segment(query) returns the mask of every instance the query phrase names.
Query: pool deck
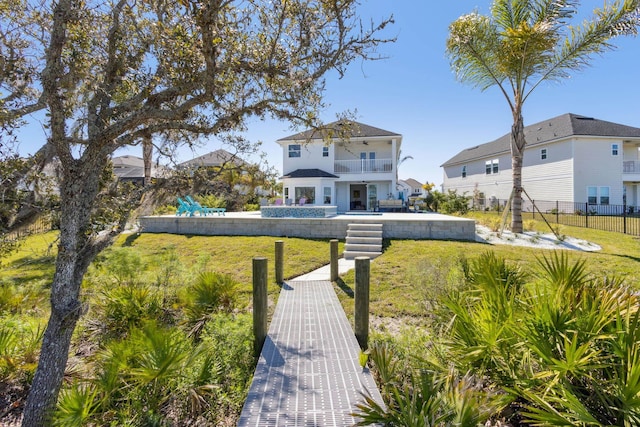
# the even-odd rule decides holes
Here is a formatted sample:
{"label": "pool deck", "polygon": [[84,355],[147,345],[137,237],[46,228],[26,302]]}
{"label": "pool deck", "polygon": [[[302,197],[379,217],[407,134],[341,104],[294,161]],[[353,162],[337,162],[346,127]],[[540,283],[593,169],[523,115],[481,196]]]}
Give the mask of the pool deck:
{"label": "pool deck", "polygon": [[194,216],[190,217],[170,215],[158,216],[146,216],[138,218],[142,232],[194,235],[218,235],[261,236],[344,239],[349,224],[383,224],[383,238],[395,239],[436,240],[475,240],[475,220],[433,213],[366,213],[340,214],[327,218],[263,218],[258,210],[254,212],[228,212],[223,216]]}

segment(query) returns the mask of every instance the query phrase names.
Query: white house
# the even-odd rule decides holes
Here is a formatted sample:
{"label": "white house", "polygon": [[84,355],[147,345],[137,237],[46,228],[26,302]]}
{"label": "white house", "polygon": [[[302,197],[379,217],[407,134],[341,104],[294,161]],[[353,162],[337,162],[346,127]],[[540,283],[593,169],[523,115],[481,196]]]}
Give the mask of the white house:
{"label": "white house", "polygon": [[[619,205],[640,206],[640,128],[623,125],[569,113],[525,127],[526,146],[524,154],[522,172],[523,182],[522,187],[533,200],[583,203],[591,205]],[[494,141],[463,150],[443,164],[444,174],[443,191],[456,190],[460,194],[466,193],[487,206],[499,199],[508,199],[512,190],[512,178],[510,144],[510,133]]]}
{"label": "white house", "polygon": [[337,206],[337,212],[361,210],[374,210],[379,199],[397,199],[397,164],[402,138],[399,134],[352,121],[342,120],[328,124],[321,130],[309,130],[280,139],[276,142],[283,148],[283,197],[297,204],[303,196],[308,204]]}
{"label": "white house", "polygon": [[423,184],[412,178],[404,180],[398,180],[398,189],[401,189],[405,198],[426,197],[427,193],[422,187]]}

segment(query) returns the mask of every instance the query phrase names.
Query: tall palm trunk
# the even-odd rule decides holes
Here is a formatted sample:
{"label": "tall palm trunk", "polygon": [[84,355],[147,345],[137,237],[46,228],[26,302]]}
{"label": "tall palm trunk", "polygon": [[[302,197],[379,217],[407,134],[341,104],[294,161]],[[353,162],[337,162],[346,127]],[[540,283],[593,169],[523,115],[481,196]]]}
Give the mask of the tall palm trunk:
{"label": "tall palm trunk", "polygon": [[515,233],[523,233],[522,210],[522,170],[524,149],[526,144],[523,120],[521,108],[516,108],[513,113],[514,122],[512,126],[511,135],[512,178],[513,182],[512,216],[511,230]]}

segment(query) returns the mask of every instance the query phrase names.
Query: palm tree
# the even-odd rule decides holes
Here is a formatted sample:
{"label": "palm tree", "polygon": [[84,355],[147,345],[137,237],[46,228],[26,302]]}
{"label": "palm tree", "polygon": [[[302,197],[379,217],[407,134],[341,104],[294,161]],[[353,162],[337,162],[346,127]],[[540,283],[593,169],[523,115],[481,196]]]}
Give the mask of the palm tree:
{"label": "palm tree", "polygon": [[511,133],[511,148],[513,179],[512,231],[522,233],[522,165],[524,149],[526,144],[522,112],[524,103],[532,92],[544,81],[559,81],[569,77],[571,72],[578,71],[588,66],[593,56],[615,48],[609,41],[615,36],[637,34],[640,18],[640,0],[618,0],[595,10],[593,17],[576,26],[567,25],[578,12],[579,1],[571,0],[494,0],[489,17],[475,13],[462,16],[450,25],[446,47],[451,66],[460,81],[471,84],[483,90],[496,85],[508,102],[513,118]]}

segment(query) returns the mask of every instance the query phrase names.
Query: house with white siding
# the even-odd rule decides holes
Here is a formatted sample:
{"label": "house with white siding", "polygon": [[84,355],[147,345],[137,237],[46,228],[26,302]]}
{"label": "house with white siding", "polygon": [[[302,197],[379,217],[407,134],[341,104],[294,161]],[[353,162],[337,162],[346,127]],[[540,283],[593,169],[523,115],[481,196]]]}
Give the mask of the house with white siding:
{"label": "house with white siding", "polygon": [[280,139],[276,142],[283,148],[283,198],[293,204],[298,204],[303,197],[306,204],[337,206],[337,212],[375,210],[379,199],[398,199],[397,180],[397,164],[402,138],[400,134],[353,121],[341,120],[329,124],[320,129],[312,129]]}
{"label": "house with white siding", "polygon": [[[640,206],[640,128],[605,121],[569,113],[525,127],[526,148],[524,152],[522,174],[522,187],[533,200],[584,203],[590,205],[617,205]],[[452,190],[474,197],[476,203],[488,207],[500,200],[508,199],[512,190],[512,178],[510,144],[510,134],[506,134],[497,140],[465,149],[442,164],[444,171],[443,191]]]}

